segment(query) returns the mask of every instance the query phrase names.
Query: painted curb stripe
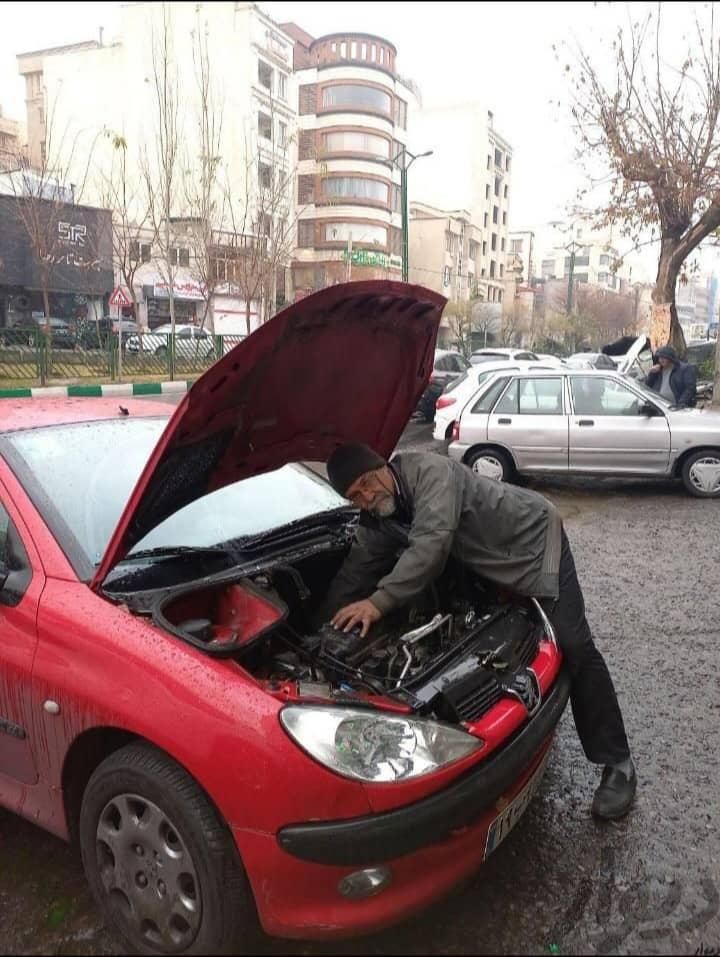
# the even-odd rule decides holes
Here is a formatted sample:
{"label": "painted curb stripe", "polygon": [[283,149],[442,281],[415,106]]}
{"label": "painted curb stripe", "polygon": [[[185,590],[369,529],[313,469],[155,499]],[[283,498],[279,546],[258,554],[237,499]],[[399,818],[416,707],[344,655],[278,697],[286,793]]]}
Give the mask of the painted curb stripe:
{"label": "painted curb stripe", "polygon": [[0,389],[0,399],[5,398],[97,397],[124,396],[140,396],[170,394],[181,394],[187,392],[192,385],[194,381],[168,381],[168,382],[136,383],[115,383],[100,385],[94,384],[46,387],[38,388]]}

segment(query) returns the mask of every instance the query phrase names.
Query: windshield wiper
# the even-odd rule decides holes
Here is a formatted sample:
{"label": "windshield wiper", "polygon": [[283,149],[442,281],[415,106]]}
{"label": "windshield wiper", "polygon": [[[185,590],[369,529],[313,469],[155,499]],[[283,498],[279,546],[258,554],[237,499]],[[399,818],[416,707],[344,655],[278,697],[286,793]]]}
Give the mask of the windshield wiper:
{"label": "windshield wiper", "polygon": [[231,549],[228,547],[214,546],[161,546],[155,548],[142,550],[128,554],[119,564],[125,564],[139,559],[158,558],[192,555],[200,556],[205,555],[218,555],[231,556]]}
{"label": "windshield wiper", "polygon": [[289,543],[295,538],[312,530],[319,531],[335,530],[338,524],[346,525],[348,521],[356,516],[356,510],[352,505],[338,507],[330,511],[303,518],[253,536],[239,537],[224,543],[224,547],[230,549],[234,548],[243,552],[268,543]]}

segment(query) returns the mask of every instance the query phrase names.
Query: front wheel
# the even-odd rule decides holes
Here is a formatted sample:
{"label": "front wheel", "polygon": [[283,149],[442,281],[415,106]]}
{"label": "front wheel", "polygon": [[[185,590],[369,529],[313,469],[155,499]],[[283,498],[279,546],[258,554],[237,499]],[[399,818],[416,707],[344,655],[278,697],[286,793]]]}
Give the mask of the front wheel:
{"label": "front wheel", "polygon": [[156,347],[155,356],[160,357],[165,357],[167,354],[167,347],[163,345]]}
{"label": "front wheel", "polygon": [[720,497],[720,452],[709,450],[695,452],[687,458],[683,464],[681,473],[683,482],[687,491],[694,496],[704,498],[713,498]]}
{"label": "front wheel", "polygon": [[466,463],[476,475],[504,482],[508,482],[512,479],[514,472],[513,464],[506,453],[497,449],[478,449],[473,451],[467,456]]}
{"label": "front wheel", "polygon": [[130,953],[159,955],[172,954],[236,954],[247,948],[257,925],[249,887],[232,836],[199,786],[187,772],[163,753],[145,744],[131,744],[110,755],[92,774],[82,800],[79,832],[83,864],[92,892],[107,921],[127,945]]}

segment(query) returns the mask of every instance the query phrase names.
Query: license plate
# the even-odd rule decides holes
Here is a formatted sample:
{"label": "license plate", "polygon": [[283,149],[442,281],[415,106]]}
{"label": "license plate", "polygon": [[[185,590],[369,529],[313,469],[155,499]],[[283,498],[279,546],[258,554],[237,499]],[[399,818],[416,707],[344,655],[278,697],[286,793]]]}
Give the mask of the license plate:
{"label": "license plate", "polygon": [[541,763],[523,789],[516,797],[492,823],[487,834],[485,850],[485,859],[489,856],[508,835],[523,815],[538,788],[543,776],[549,757],[549,752],[543,759]]}

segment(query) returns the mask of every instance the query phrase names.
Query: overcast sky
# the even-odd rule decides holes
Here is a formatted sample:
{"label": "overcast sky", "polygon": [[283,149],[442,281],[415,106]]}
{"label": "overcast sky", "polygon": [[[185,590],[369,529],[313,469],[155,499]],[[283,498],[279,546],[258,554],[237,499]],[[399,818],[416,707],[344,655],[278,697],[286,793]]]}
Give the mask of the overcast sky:
{"label": "overcast sky", "polygon": [[[513,201],[510,214],[511,229],[540,229],[551,220],[562,218],[581,180],[573,154],[575,143],[565,99],[565,80],[552,48],[575,37],[600,57],[612,38],[615,23],[628,17],[627,3],[560,2],[405,3],[385,2],[270,2],[258,4],[277,21],[293,20],[314,36],[345,30],[376,33],[392,41],[398,49],[398,71],[416,81],[427,104],[479,98],[494,113],[496,130],[513,145]],[[6,2],[2,4],[3,27],[0,33],[0,102],[6,115],[24,116],[24,89],[17,74],[16,53],[97,37],[101,25],[107,41],[119,30],[119,3],[91,2]],[[684,3],[663,3],[663,13],[676,38],[692,28],[692,8]],[[654,278],[653,252],[636,261],[633,278]],[[629,10],[634,19],[652,4],[632,3]],[[431,144],[413,143],[410,129],[410,148],[427,149]],[[703,264],[714,267],[714,253]]]}

